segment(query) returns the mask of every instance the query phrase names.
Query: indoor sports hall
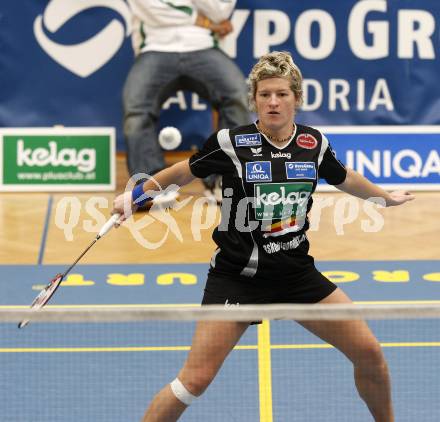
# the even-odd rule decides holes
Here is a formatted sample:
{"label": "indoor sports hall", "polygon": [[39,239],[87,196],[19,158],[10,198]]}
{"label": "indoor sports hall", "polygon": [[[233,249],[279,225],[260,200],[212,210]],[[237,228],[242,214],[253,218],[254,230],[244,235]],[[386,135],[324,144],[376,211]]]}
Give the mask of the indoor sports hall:
{"label": "indoor sports hall", "polygon": [[[416,199],[397,207],[384,207],[352,197],[321,182],[315,194],[307,236],[317,269],[352,298],[356,305],[337,308],[288,305],[250,307],[228,302],[211,312],[200,307],[210,263],[217,247],[211,236],[220,219],[221,206],[200,178],[179,189],[179,197],[167,208],[153,207],[135,213],[118,228],[113,227],[86,251],[111,216],[114,197],[131,188],[122,124],[121,90],[133,60],[131,14],[132,1],[119,0],[78,5],[68,0],[40,0],[20,6],[10,1],[0,7],[0,38],[6,49],[0,60],[2,86],[0,107],[0,422],[118,422],[141,421],[149,402],[160,389],[176,377],[190,349],[196,321],[204,319],[254,321],[231,352],[212,384],[185,412],[179,420],[211,422],[363,422],[374,420],[356,391],[352,364],[337,350],[303,328],[300,321],[365,319],[380,343],[390,371],[395,422],[437,422],[440,417],[438,369],[440,365],[440,263],[438,242],[440,173],[439,49],[438,6],[437,1],[401,2],[343,0],[332,6],[323,1],[238,0],[229,19],[234,30],[221,39],[220,46],[237,64],[246,76],[261,55],[274,50],[288,50],[303,71],[304,104],[297,116],[298,122],[321,128],[336,152],[338,159],[387,190],[409,190]],[[218,126],[220,117],[200,94],[180,90],[172,93],[162,107],[158,128],[175,127],[183,137],[177,146],[162,145],[167,166],[189,158]],[[69,271],[43,310],[29,314],[30,304],[56,275]],[[183,0],[209,15],[208,2]],[[18,323],[29,317],[29,323],[19,330]],[[18,54],[27,46],[27,56]]]}

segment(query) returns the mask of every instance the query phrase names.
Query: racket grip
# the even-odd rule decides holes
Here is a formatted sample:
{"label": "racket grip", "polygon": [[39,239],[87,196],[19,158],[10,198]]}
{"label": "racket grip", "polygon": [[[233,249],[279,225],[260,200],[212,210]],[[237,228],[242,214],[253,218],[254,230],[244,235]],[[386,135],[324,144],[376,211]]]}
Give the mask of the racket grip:
{"label": "racket grip", "polygon": [[120,214],[116,213],[105,223],[99,232],[97,236],[97,240],[98,239],[105,235],[114,225],[116,221],[120,218]]}
{"label": "racket grip", "polygon": [[19,330],[20,329],[25,327],[29,322],[29,320],[25,320],[21,321],[18,325]]}

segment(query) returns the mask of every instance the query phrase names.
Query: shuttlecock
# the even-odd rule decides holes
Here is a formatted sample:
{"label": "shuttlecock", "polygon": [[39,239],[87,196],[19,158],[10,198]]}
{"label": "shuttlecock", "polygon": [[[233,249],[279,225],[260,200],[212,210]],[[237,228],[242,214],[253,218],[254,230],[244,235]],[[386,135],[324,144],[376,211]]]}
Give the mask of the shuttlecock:
{"label": "shuttlecock", "polygon": [[177,148],[181,144],[182,138],[180,131],[174,127],[167,126],[162,129],[159,134],[158,139],[160,145],[163,149],[168,150],[172,150]]}

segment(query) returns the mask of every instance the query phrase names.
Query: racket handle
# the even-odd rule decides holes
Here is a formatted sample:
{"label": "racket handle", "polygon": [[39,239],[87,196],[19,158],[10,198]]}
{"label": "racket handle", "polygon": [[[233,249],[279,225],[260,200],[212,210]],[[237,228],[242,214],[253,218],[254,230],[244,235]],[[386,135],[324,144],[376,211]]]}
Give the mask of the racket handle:
{"label": "racket handle", "polygon": [[120,214],[116,213],[105,223],[99,232],[97,236],[97,240],[98,239],[105,235],[114,225],[116,221],[120,218]]}
{"label": "racket handle", "polygon": [[20,329],[25,327],[29,322],[29,320],[25,320],[21,321],[18,325],[19,330]]}

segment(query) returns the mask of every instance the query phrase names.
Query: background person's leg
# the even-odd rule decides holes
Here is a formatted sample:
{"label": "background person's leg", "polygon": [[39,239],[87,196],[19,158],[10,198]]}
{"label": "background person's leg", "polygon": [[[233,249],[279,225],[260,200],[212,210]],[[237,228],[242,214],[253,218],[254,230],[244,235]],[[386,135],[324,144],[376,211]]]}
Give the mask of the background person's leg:
{"label": "background person's leg", "polygon": [[125,140],[127,148],[127,163],[130,176],[139,173],[153,174],[165,167],[163,152],[157,140],[157,127],[162,103],[174,92],[178,89],[178,56],[174,53],[165,53],[147,52],[138,56],[127,77],[123,91],[123,127]]}
{"label": "background person's leg", "polygon": [[207,99],[219,113],[219,129],[226,128],[231,128],[242,125],[250,124],[252,121],[248,108],[247,99],[247,88],[244,76],[236,64],[228,56],[218,49],[214,48],[211,49],[188,53],[183,69],[186,75],[201,82],[207,89],[210,95]]}
{"label": "background person's leg", "polygon": [[[182,70],[187,88],[198,93],[203,98],[209,102],[214,109],[218,111],[217,127],[213,127],[212,131],[244,125],[252,123],[252,119],[248,109],[247,96],[247,86],[243,75],[239,68],[228,56],[218,49],[214,48],[186,54],[182,64]],[[217,175],[212,175],[202,180],[208,193],[209,192],[219,205],[222,198],[221,177]]]}

